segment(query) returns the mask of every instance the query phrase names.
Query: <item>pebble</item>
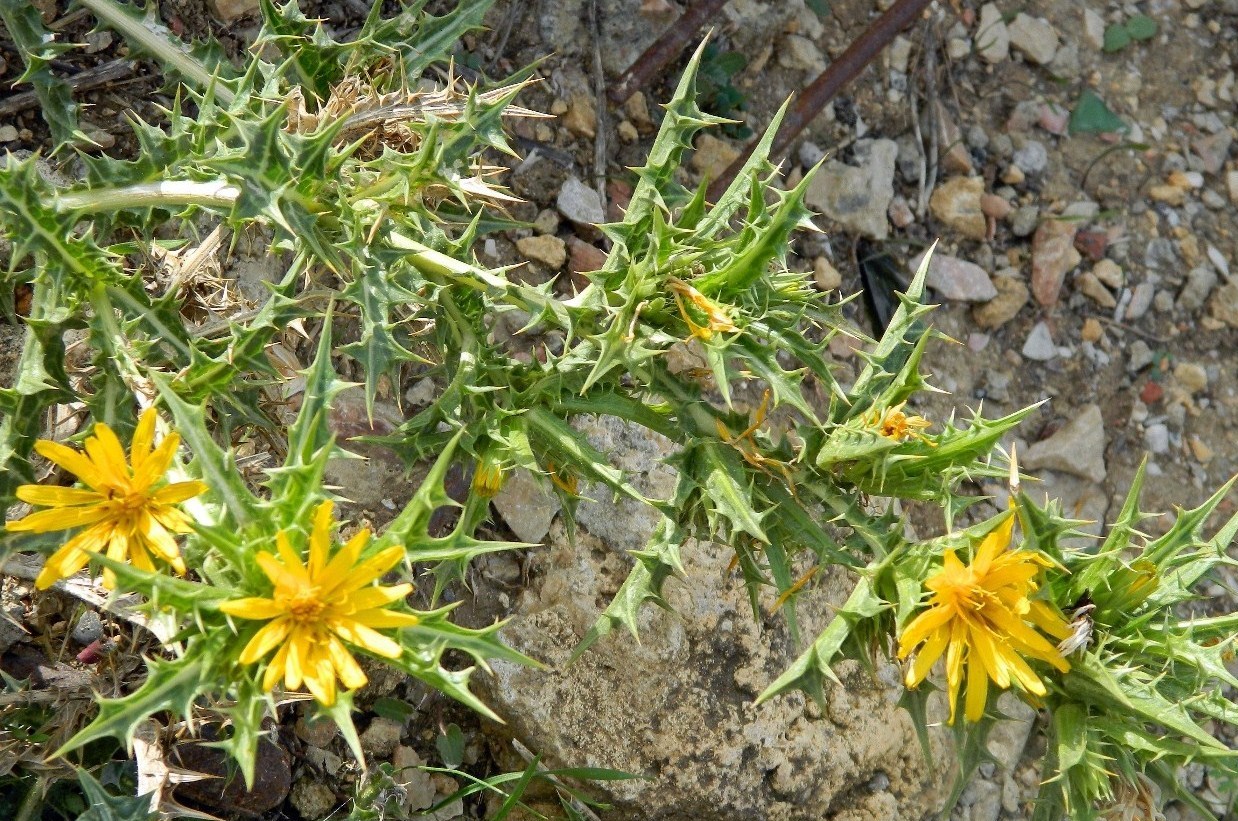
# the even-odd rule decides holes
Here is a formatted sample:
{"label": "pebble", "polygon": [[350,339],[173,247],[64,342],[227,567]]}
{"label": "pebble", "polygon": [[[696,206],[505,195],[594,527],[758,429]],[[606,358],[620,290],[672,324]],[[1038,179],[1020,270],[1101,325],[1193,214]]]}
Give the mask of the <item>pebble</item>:
{"label": "pebble", "polygon": [[289,799],[295,810],[308,821],[317,821],[330,815],[336,808],[337,802],[334,792],[325,784],[311,777],[303,777],[293,785]]}
{"label": "pebble", "polygon": [[862,167],[851,166],[835,160],[827,161],[809,184],[805,197],[806,203],[842,226],[876,239],[886,239],[889,234],[888,210],[894,195],[893,184],[898,145],[894,140],[876,139],[868,144],[868,155]]}
{"label": "pebble", "polygon": [[980,124],[972,124],[966,131],[965,138],[968,146],[973,149],[982,150],[988,147],[990,140],[988,133]]}
{"label": "pebble", "polygon": [[1034,470],[1056,470],[1096,482],[1102,482],[1107,474],[1104,458],[1105,442],[1105,429],[1101,408],[1095,404],[1088,404],[1080,409],[1068,423],[1049,437],[1033,444],[1021,455],[1021,462],[1028,468]]}
{"label": "pebble", "polygon": [[1074,242],[1075,247],[1090,261],[1095,262],[1104,258],[1108,243],[1108,235],[1106,231],[1086,230],[1081,230],[1076,235]]}
{"label": "pebble", "polygon": [[1036,140],[1027,140],[1022,147],[1016,149],[1012,157],[1012,163],[1026,174],[1035,174],[1044,170],[1048,163],[1048,153],[1044,144]]}
{"label": "pebble", "polygon": [[1144,431],[1145,445],[1148,451],[1153,454],[1163,454],[1169,451],[1169,431],[1167,426],[1163,423],[1158,422],[1146,426]]}
{"label": "pebble", "polygon": [[518,468],[510,473],[499,492],[492,500],[495,509],[520,541],[531,544],[538,544],[545,538],[555,517],[561,509],[560,500],[550,489],[548,484],[540,480],[527,470]]}
{"label": "pebble", "polygon": [[1226,172],[1226,183],[1228,196],[1231,203],[1238,204],[1238,170],[1231,170]]}
{"label": "pebble", "polygon": [[1127,371],[1133,374],[1152,364],[1154,355],[1147,343],[1142,340],[1136,340],[1127,348],[1128,354]]}
{"label": "pebble", "polygon": [[815,284],[823,291],[831,291],[840,289],[842,284],[842,275],[825,256],[819,256],[814,261],[814,270],[813,275]]}
{"label": "pebble", "polygon": [[699,175],[710,180],[718,179],[740,154],[740,149],[723,140],[708,134],[701,134],[697,139],[695,145],[696,149],[690,161],[690,165]]}
{"label": "pebble", "polygon": [[1046,219],[1041,222],[1034,235],[1031,250],[1032,259],[1031,290],[1040,305],[1049,306],[1056,304],[1066,274],[1081,262],[1082,257],[1073,244],[1076,228],[1074,223],[1062,220]]}
{"label": "pebble", "polygon": [[1216,270],[1228,278],[1230,275],[1230,268],[1228,260],[1214,245],[1209,244],[1206,250],[1206,254],[1208,259],[1216,269]]}
{"label": "pebble", "polygon": [[588,94],[579,92],[571,95],[567,103],[567,108],[563,115],[563,123],[569,131],[578,136],[591,139],[596,135],[597,114],[593,98]]}
{"label": "pebble", "polygon": [[1039,321],[1031,330],[1022,348],[1021,352],[1024,357],[1036,361],[1048,361],[1059,355],[1046,321]]}
{"label": "pebble", "polygon": [[981,7],[975,40],[978,54],[986,62],[993,64],[1000,63],[1009,58],[1010,35],[1002,14],[995,3],[988,3]]}
{"label": "pebble", "polygon": [[1012,205],[1005,199],[995,194],[985,193],[980,197],[980,206],[983,213],[987,216],[996,219],[1004,219],[1011,214],[1014,209]]}
{"label": "pebble", "polygon": [[367,754],[380,758],[389,757],[399,743],[403,732],[402,723],[378,715],[370,723],[359,739],[362,750]]}
{"label": "pebble", "polygon": [[1167,313],[1173,310],[1174,306],[1174,299],[1172,294],[1168,290],[1160,289],[1156,293],[1153,299],[1152,306],[1157,312],[1163,313]]}
{"label": "pebble", "polygon": [[1022,308],[1029,300],[1031,294],[1016,270],[1006,269],[993,278],[992,283],[997,293],[996,297],[985,304],[975,306],[972,310],[972,318],[981,328],[994,329],[1005,324],[1015,317]]}
{"label": "pebble", "polygon": [[1005,184],[1015,186],[1022,184],[1026,179],[1026,173],[1017,165],[1011,164],[1002,172],[1001,179]]}
{"label": "pebble", "polygon": [[624,103],[623,110],[627,116],[641,132],[649,132],[655,128],[649,113],[646,97],[641,91],[637,91]]}
{"label": "pebble", "polygon": [[552,235],[556,233],[560,224],[560,218],[557,212],[551,209],[547,208],[540,211],[533,223],[533,227],[536,233]]}
{"label": "pebble", "polygon": [[1033,18],[1024,13],[1019,13],[1013,21],[1007,25],[1011,47],[1023,53],[1031,62],[1041,65],[1050,64],[1056,54],[1060,41],[1057,33],[1049,22],[1043,18]]}
{"label": "pebble", "polygon": [[1178,297],[1178,305],[1185,310],[1194,311],[1201,309],[1212,290],[1218,282],[1218,277],[1211,267],[1201,266],[1191,270],[1188,274],[1184,285]]}
{"label": "pebble", "polygon": [[1186,441],[1192,453],[1196,460],[1202,464],[1206,464],[1212,460],[1214,454],[1212,450],[1197,437],[1192,436]]}
{"label": "pebble", "polygon": [[778,64],[786,68],[809,71],[818,73],[825,69],[825,63],[822,53],[812,39],[799,34],[789,34],[783,38],[781,48],[777,49],[778,53]]}
{"label": "pebble", "polygon": [[561,214],[573,223],[580,225],[594,225],[605,221],[605,214],[598,192],[574,177],[568,177],[560,189],[556,202],[556,207]]}
{"label": "pebble", "polygon": [[1130,300],[1122,316],[1118,321],[1127,320],[1127,321],[1140,319],[1145,315],[1151,306],[1156,292],[1155,284],[1151,282],[1142,282],[1133,289]]}
{"label": "pebble", "polygon": [[[980,266],[965,260],[938,252],[933,254],[929,266],[926,284],[951,301],[977,302],[987,302],[997,297],[998,293],[986,271]],[[919,269],[927,252],[923,252],[909,263],[909,268],[913,273]]]}
{"label": "pebble", "polygon": [[1124,283],[1124,275],[1120,266],[1114,261],[1107,259],[1102,259],[1094,265],[1091,272],[1095,275],[1098,280],[1110,288],[1115,289],[1122,287]]}
{"label": "pebble", "polygon": [[891,224],[900,229],[905,228],[915,222],[916,218],[906,198],[901,195],[896,195],[891,201],[887,212],[887,216]]}
{"label": "pebble", "polygon": [[1100,340],[1103,335],[1103,327],[1099,321],[1092,317],[1088,317],[1084,322],[1081,331],[1081,337],[1084,341],[1094,343]]}
{"label": "pebble", "polygon": [[934,217],[950,228],[971,239],[982,240],[987,237],[987,220],[981,208],[980,198],[984,193],[984,179],[980,177],[953,177],[938,187],[933,193],[930,199],[930,209]]}
{"label": "pebble", "polygon": [[1076,289],[1101,307],[1108,309],[1116,308],[1117,302],[1115,297],[1095,275],[1094,273],[1089,271],[1078,275],[1074,280]]}
{"label": "pebble", "polygon": [[564,240],[554,236],[546,235],[536,235],[516,240],[517,249],[525,258],[542,264],[553,270],[557,270],[563,266],[567,258],[566,246]]}
{"label": "pebble", "polygon": [[1206,370],[1198,364],[1187,362],[1179,362],[1174,370],[1173,376],[1176,383],[1192,396],[1201,392],[1207,388],[1209,381]]}
{"label": "pebble", "polygon": [[1039,223],[1040,215],[1040,208],[1035,205],[1025,205],[1015,209],[1011,218],[1011,232],[1017,237],[1026,237],[1031,235],[1036,229]]}
{"label": "pebble", "polygon": [[815,143],[810,141],[804,141],[800,146],[798,152],[798,157],[801,165],[807,168],[815,166],[825,157],[825,151]]}
{"label": "pebble", "polygon": [[628,144],[635,143],[639,138],[639,133],[636,127],[628,120],[622,120],[616,127],[617,133],[621,141]]}
{"label": "pebble", "polygon": [[17,129],[11,125],[0,126],[0,142],[12,142],[18,140],[19,135]]}
{"label": "pebble", "polygon": [[569,270],[574,273],[590,272],[598,270],[605,264],[607,257],[606,253],[589,243],[576,237],[569,237],[566,243],[569,255],[568,262]]}
{"label": "pebble", "polygon": [[1038,125],[1046,131],[1056,136],[1064,136],[1068,133],[1069,121],[1069,111],[1055,104],[1050,103],[1042,106],[1040,115],[1038,119]]}
{"label": "pebble", "polygon": [[105,633],[100,615],[95,610],[85,610],[78,619],[71,632],[72,639],[79,644],[85,646],[101,639]]}
{"label": "pebble", "polygon": [[1104,33],[1106,26],[1103,16],[1089,8],[1083,11],[1083,30],[1084,38],[1090,47],[1098,50],[1102,49],[1104,44]]}

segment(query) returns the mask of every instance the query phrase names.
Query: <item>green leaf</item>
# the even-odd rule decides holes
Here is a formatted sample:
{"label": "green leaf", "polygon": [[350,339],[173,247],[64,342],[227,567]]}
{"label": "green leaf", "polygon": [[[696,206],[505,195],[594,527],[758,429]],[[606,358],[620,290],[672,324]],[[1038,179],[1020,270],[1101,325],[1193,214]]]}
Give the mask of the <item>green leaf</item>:
{"label": "green leaf", "polygon": [[87,771],[80,768],[76,770],[80,787],[89,805],[89,809],[77,816],[78,821],[147,821],[157,816],[150,808],[150,796],[113,796]]}
{"label": "green leaf", "polygon": [[1154,37],[1158,30],[1158,24],[1154,18],[1141,14],[1137,14],[1128,19],[1126,23],[1126,29],[1131,39],[1137,41],[1145,41]]}
{"label": "green leaf", "polygon": [[44,27],[38,8],[28,0],[0,0],[0,18],[27,67],[16,82],[30,82],[34,87],[40,111],[50,130],[55,148],[74,141],[78,134],[77,106],[73,101],[68,84],[50,71],[50,63],[71,47],[55,41],[55,35]]}
{"label": "green leaf", "polygon": [[1103,50],[1108,53],[1117,52],[1129,45],[1132,39],[1131,35],[1127,27],[1120,23],[1114,23],[1105,28],[1103,39]]}
{"label": "green leaf", "polygon": [[444,732],[436,738],[435,743],[436,748],[444,765],[450,768],[459,767],[464,760],[465,740],[460,727],[454,723],[449,723]]}
{"label": "green leaf", "polygon": [[1127,124],[1110,110],[1096,93],[1086,88],[1081,94],[1070,117],[1068,129],[1071,134],[1125,132],[1128,128]]}

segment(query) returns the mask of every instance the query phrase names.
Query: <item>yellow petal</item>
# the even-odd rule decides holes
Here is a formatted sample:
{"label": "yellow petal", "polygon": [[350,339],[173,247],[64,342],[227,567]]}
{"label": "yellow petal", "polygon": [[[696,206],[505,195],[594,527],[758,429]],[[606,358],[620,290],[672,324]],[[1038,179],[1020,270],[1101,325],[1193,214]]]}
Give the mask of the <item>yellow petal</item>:
{"label": "yellow petal", "polygon": [[175,504],[204,493],[208,487],[204,482],[193,480],[172,483],[152,493],[150,498],[154,502],[161,505]]}
{"label": "yellow petal", "polygon": [[323,581],[318,577],[327,563],[331,532],[333,504],[329,501],[325,501],[316,509],[314,521],[310,537],[310,545],[308,570],[311,578],[317,581]]}
{"label": "yellow petal", "polygon": [[954,615],[951,608],[934,606],[930,608],[915,618],[908,626],[900,639],[898,657],[905,658],[924,638],[950,621]]}
{"label": "yellow petal", "polygon": [[141,464],[140,468],[135,465],[133,483],[134,487],[145,490],[151,486],[167,473],[179,443],[179,436],[174,433],[170,433]]}
{"label": "yellow petal", "polygon": [[313,659],[311,664],[307,666],[304,676],[305,684],[317,701],[325,706],[330,706],[334,704],[336,695],[334,667],[325,653]]}
{"label": "yellow petal", "polygon": [[401,600],[412,591],[413,586],[408,583],[386,587],[377,586],[361,589],[350,594],[344,599],[351,612],[362,611],[382,607],[393,602]]}
{"label": "yellow petal", "polygon": [[109,518],[111,514],[105,506],[92,506],[76,508],[55,508],[32,513],[20,520],[7,523],[5,529],[16,532],[52,532],[94,524]]}
{"label": "yellow petal", "polygon": [[135,473],[141,469],[141,465],[149,458],[153,442],[156,419],[156,413],[154,407],[148,407],[140,416],[130,444],[131,463]]}
{"label": "yellow petal", "polygon": [[352,690],[358,689],[366,684],[368,679],[363,670],[349,651],[334,635],[328,639],[327,649],[333,664],[345,688]]}
{"label": "yellow petal", "polygon": [[62,468],[72,473],[94,490],[104,492],[108,489],[114,487],[113,479],[103,470],[97,466],[85,455],[64,445],[48,440],[38,440],[34,448],[40,455]]}
{"label": "yellow petal", "polygon": [[983,664],[973,654],[969,661],[966,694],[965,717],[969,722],[978,722],[983,718],[987,697],[988,681]]}
{"label": "yellow petal", "polygon": [[84,445],[88,457],[104,472],[108,475],[112,482],[127,482],[131,476],[123,448],[115,434],[107,424],[100,422],[95,425],[93,435],[85,440]]}
{"label": "yellow petal", "polygon": [[238,662],[242,664],[250,664],[256,662],[282,643],[286,638],[291,630],[293,623],[290,619],[281,618],[270,622],[259,629],[247,644],[238,658]]}
{"label": "yellow petal", "polygon": [[59,580],[70,576],[82,569],[89,562],[90,554],[75,547],[72,542],[63,546],[47,559],[36,580],[36,589],[45,590]]}
{"label": "yellow petal", "polygon": [[356,623],[373,628],[394,628],[411,627],[420,624],[420,618],[413,614],[404,613],[383,609],[373,609],[352,614],[348,617]]}
{"label": "yellow petal", "polygon": [[402,649],[398,643],[372,629],[354,621],[346,619],[332,620],[330,627],[333,632],[345,641],[350,643],[376,655],[388,658],[398,658],[402,653]]}
{"label": "yellow petal", "polygon": [[287,567],[268,552],[262,551],[256,555],[255,560],[260,567],[277,589],[296,590],[305,585],[307,581],[304,577],[290,572]]}
{"label": "yellow petal", "polygon": [[310,646],[309,640],[311,631],[301,628],[293,631],[285,645],[288,651],[285,669],[285,684],[288,689],[295,690],[300,687],[304,679],[306,672],[311,672],[307,666]]}
{"label": "yellow petal", "polygon": [[[331,567],[324,573],[324,595],[335,597],[346,595],[372,582],[391,569],[405,557],[407,551],[401,546],[393,546],[383,550],[361,562],[354,565],[352,569],[345,574],[334,575],[330,573]],[[369,535],[368,531],[362,531],[354,539],[363,535],[368,541]]]}
{"label": "yellow petal", "polygon": [[983,576],[988,573],[990,563],[1003,551],[1007,548],[1011,541],[1015,519],[1015,515],[1009,515],[1004,521],[984,538],[977,552],[976,557],[971,566],[977,574]]}
{"label": "yellow petal", "polygon": [[250,620],[263,620],[275,618],[286,615],[286,610],[271,599],[255,597],[250,597],[226,601],[219,605],[219,610],[234,617]]}
{"label": "yellow petal", "polygon": [[65,507],[94,504],[106,501],[105,497],[96,491],[84,489],[31,484],[20,486],[16,491],[17,498],[32,505]]}
{"label": "yellow petal", "polygon": [[974,662],[981,662],[987,670],[990,678],[1001,688],[1006,689],[1010,684],[1010,672],[1008,666],[998,652],[992,636],[983,628],[973,627],[970,632],[971,642],[970,653]]}
{"label": "yellow petal", "polygon": [[1033,600],[1030,605],[1028,616],[1031,621],[1044,632],[1048,633],[1059,640],[1063,640],[1072,634],[1073,630],[1064,618],[1045,602],[1038,600]]}
{"label": "yellow petal", "polygon": [[285,676],[289,644],[285,643],[279,647],[266,669],[263,678],[262,686],[264,690],[269,692]]}
{"label": "yellow petal", "polygon": [[292,546],[284,531],[279,531],[276,535],[277,550],[281,562],[287,573],[299,580],[299,584],[306,585],[312,582],[298,553]]}
{"label": "yellow petal", "polygon": [[911,688],[916,686],[926,678],[932,667],[945,650],[949,636],[949,631],[945,629],[939,629],[930,635],[928,639],[917,653],[912,665],[908,670],[905,682],[907,687]]}
{"label": "yellow petal", "polygon": [[[369,530],[365,529],[354,535],[331,559],[316,579],[322,585],[324,595],[332,596],[360,571],[364,571],[364,565],[356,564],[370,536]],[[348,589],[356,589],[367,584],[381,574],[375,574]]]}

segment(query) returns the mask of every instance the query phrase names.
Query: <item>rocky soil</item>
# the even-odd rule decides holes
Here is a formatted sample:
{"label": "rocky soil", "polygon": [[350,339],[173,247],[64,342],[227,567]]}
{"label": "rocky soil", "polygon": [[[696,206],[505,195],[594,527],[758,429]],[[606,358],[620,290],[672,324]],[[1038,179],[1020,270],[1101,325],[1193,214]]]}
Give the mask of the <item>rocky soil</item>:
{"label": "rocky soil", "polygon": [[[989,416],[1041,402],[1016,440],[1023,466],[1097,534],[1118,507],[1141,460],[1149,460],[1143,508],[1165,512],[1146,526],[1154,534],[1170,526],[1175,505],[1196,505],[1238,470],[1238,185],[1235,108],[1238,20],[1236,0],[1048,1],[1034,3],[938,1],[813,122],[784,163],[787,185],[823,161],[808,197],[823,233],[797,239],[794,260],[831,297],[860,290],[857,249],[887,255],[908,274],[929,244],[939,241],[930,272],[936,325],[959,344],[937,344],[926,358],[942,394],[927,398],[916,412],[937,421],[980,404]],[[678,614],[646,613],[639,643],[615,634],[570,667],[570,651],[622,581],[649,528],[644,512],[601,494],[580,509],[577,540],[568,540],[556,504],[519,475],[495,499],[495,528],[544,547],[478,561],[462,612],[478,623],[512,615],[507,640],[550,666],[548,673],[496,666],[485,693],[509,724],[489,727],[413,684],[376,673],[362,696],[364,745],[372,760],[403,768],[444,763],[437,737],[453,721],[467,728],[463,764],[478,774],[525,767],[513,739],[554,766],[606,766],[648,777],[597,791],[615,806],[607,819],[914,819],[935,817],[949,783],[948,738],[935,734],[933,761],[926,761],[897,702],[898,672],[843,669],[825,710],[792,696],[753,709],[751,701],[797,654],[781,623],[756,624],[724,551],[702,546],[671,600]],[[620,107],[598,94],[676,18],[684,4],[663,0],[499,0],[486,18],[491,29],[462,43],[461,54],[496,75],[535,62],[542,80],[518,102],[559,118],[517,122],[509,186],[525,201],[512,211],[532,227],[485,239],[480,254],[486,264],[528,263],[516,275],[570,292],[574,274],[600,265],[602,242],[588,224],[617,216],[631,192],[629,167],[641,164],[682,61]],[[718,53],[740,52],[745,66],[728,78],[743,107],[722,111],[759,133],[781,100],[816,77],[889,3],[878,0],[731,0],[712,24]],[[358,777],[340,738],[293,711],[274,737],[291,756],[270,756],[274,791],[260,798],[199,788],[184,799],[218,814],[270,818],[342,818]],[[988,763],[965,792],[952,817],[977,821],[1027,818],[1039,778],[1032,714],[1012,702]],[[33,597],[27,582],[9,577],[3,595],[11,619],[73,649],[124,628],[109,621],[84,629],[75,604]],[[652,494],[668,488],[667,445],[607,420],[581,420],[580,429]],[[133,150],[120,118],[131,107],[152,118],[153,71],[140,63],[126,83],[86,94],[89,124],[109,151]],[[401,468],[392,455],[375,450],[368,464],[342,466],[336,480],[355,491],[351,516],[381,525],[398,506]],[[255,33],[246,0],[166,0],[161,11],[174,30],[215,34],[237,50]],[[740,126],[699,137],[683,182],[717,176],[745,144]],[[447,776],[405,769],[391,813],[413,813],[456,788]],[[46,674],[82,668],[69,653],[51,661],[0,618],[0,648]],[[847,591],[846,578],[830,576],[807,598],[804,629],[819,628]],[[45,134],[29,110],[0,125],[0,146],[35,149]],[[325,0],[315,10],[339,32],[355,25],[369,4],[360,0]],[[1106,31],[1142,14],[1156,22],[1155,33],[1106,52]],[[383,417],[394,424],[434,394],[414,378]],[[1199,770],[1183,774],[1198,793],[1224,809],[1234,796]],[[1223,577],[1207,587],[1201,608],[1235,608],[1234,587]],[[110,35],[87,35],[81,15],[74,21],[99,62],[119,56]],[[860,367],[854,351],[841,343],[831,350],[843,377]],[[455,804],[432,818],[482,817],[487,806]],[[858,327],[876,334],[862,299],[846,308]],[[922,536],[942,527],[930,511],[911,511]],[[0,353],[15,356],[17,329],[0,326]],[[4,82],[18,75],[14,54],[4,51]],[[51,19],[64,19],[55,0],[39,0]],[[1171,806],[1167,818],[1194,817]]]}

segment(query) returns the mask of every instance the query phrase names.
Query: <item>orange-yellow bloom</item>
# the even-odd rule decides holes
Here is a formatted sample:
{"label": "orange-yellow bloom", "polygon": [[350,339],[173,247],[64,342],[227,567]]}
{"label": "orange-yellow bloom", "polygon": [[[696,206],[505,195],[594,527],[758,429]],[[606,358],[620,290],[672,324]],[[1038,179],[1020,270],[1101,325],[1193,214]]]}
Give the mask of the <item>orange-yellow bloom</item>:
{"label": "orange-yellow bloom", "polygon": [[[15,493],[20,500],[47,508],[5,525],[8,531],[43,533],[85,527],[48,559],[36,580],[36,588],[44,589],[84,568],[92,554],[102,552],[115,561],[128,561],[138,568],[153,572],[152,554],[181,574],[186,570],[173,535],[191,531],[188,517],[174,505],[204,492],[206,485],[196,480],[161,485],[180,441],[177,433],[170,433],[154,448],[155,410],[149,407],[141,416],[131,441],[129,462],[116,435],[106,423],[97,423],[82,452],[50,440],[37,440],[35,452],[78,477],[88,488],[74,488],[33,485],[21,485]],[[113,572],[104,569],[104,585],[110,588],[116,583]]]}
{"label": "orange-yellow bloom", "polygon": [[283,530],[276,535],[277,556],[265,551],[257,553],[257,562],[274,587],[270,597],[247,597],[221,603],[220,610],[239,619],[268,621],[248,642],[237,661],[250,665],[275,650],[264,673],[263,688],[269,691],[282,679],[287,690],[298,690],[303,683],[318,701],[328,707],[335,702],[337,677],[346,689],[357,689],[368,681],[347,644],[381,657],[396,658],[402,654],[401,645],[377,630],[417,625],[417,616],[385,609],[404,598],[413,588],[409,583],[383,587],[372,583],[398,563],[406,553],[402,546],[391,546],[361,561],[361,555],[370,537],[369,529],[360,531],[330,556],[330,532],[333,526],[332,503],[324,502],[317,509],[309,541],[308,562],[304,563]]}
{"label": "orange-yellow bloom", "polygon": [[[682,318],[688,326],[691,336],[708,341],[718,332],[735,332],[739,330],[722,307],[708,298],[694,287],[674,277],[669,277],[668,283]],[[689,304],[705,318],[703,325],[694,320],[688,306]]]}
{"label": "orange-yellow bloom", "polygon": [[865,418],[865,423],[881,436],[901,442],[913,437],[935,448],[936,444],[920,432],[931,426],[931,422],[923,417],[905,414],[902,409],[906,403],[901,403],[895,407],[884,410],[875,407]]}
{"label": "orange-yellow bloom", "polygon": [[967,674],[965,716],[968,721],[979,721],[984,715],[989,680],[1004,690],[1013,684],[1032,696],[1045,696],[1046,687],[1024,658],[1039,659],[1066,673],[1070,663],[1037,629],[1061,641],[1073,631],[1058,611],[1045,602],[1033,598],[1038,589],[1036,578],[1044,568],[1053,566],[1049,560],[1033,551],[1008,550],[1016,516],[1011,515],[982,541],[971,564],[965,566],[951,549],[945,552],[943,568],[925,583],[932,592],[929,608],[911,621],[900,638],[898,656],[901,660],[919,648],[905,678],[906,687],[914,687],[923,681],[936,661],[945,654],[951,725],[965,669]]}

